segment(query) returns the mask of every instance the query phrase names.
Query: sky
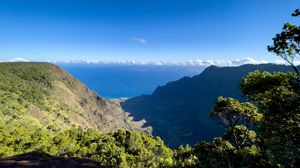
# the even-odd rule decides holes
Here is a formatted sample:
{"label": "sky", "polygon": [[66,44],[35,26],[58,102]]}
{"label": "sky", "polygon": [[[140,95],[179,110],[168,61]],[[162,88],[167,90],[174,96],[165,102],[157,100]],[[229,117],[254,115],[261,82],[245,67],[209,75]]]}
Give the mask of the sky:
{"label": "sky", "polygon": [[42,0],[0,0],[0,60],[10,60],[16,58],[35,61],[74,61],[79,60],[134,61],[165,61],[210,60],[239,60],[248,59],[272,61],[279,58],[266,51],[267,45],[271,44],[275,34],[280,32],[283,24],[288,21],[299,25],[300,19],[291,17],[291,13],[300,6],[300,0]]}

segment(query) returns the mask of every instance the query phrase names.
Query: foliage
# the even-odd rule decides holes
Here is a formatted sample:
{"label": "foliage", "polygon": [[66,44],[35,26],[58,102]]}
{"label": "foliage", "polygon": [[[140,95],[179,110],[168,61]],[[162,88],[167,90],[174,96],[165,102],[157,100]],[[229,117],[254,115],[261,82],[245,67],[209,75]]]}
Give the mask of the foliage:
{"label": "foliage", "polygon": [[258,111],[257,107],[250,103],[249,102],[241,103],[239,101],[232,98],[228,98],[218,97],[215,104],[214,111],[211,112],[211,116],[222,120],[226,127],[233,128],[238,124],[241,123],[248,126],[249,127],[258,122],[262,119],[262,114],[258,113]]}
{"label": "foliage", "polygon": [[[276,35],[273,39],[273,45],[268,46],[268,51],[269,51],[283,58],[287,63],[291,65],[299,77],[300,75],[299,71],[297,68],[294,64],[294,60],[298,57],[299,59],[300,53],[300,26],[293,25],[292,23],[285,23],[283,27],[283,31],[280,33],[276,34]],[[292,15],[292,16],[297,17],[295,16],[300,16],[298,8]]]}
{"label": "foliage", "polygon": [[[300,134],[299,130],[300,120],[300,91],[297,84],[297,78],[295,74],[289,73],[285,74],[281,73],[272,74],[265,72],[253,72],[244,79],[242,83],[242,89],[249,99],[256,102],[260,109],[264,114],[264,119],[260,124],[259,131],[260,129],[260,136],[265,152],[272,161],[273,162],[281,162],[286,165],[295,164],[299,156],[299,140]],[[259,83],[265,85],[262,87],[258,87]]]}
{"label": "foliage", "polygon": [[0,124],[0,157],[4,157],[34,151],[36,150],[43,151],[54,156],[77,157],[88,158],[98,162],[99,166],[112,167],[154,167],[169,166],[173,164],[172,155],[172,150],[166,147],[160,139],[151,136],[129,131],[121,130],[115,133],[109,134],[103,134],[96,130],[72,129],[60,132],[59,133],[50,131],[46,129],[42,129],[28,123],[22,123],[22,127],[19,122]]}

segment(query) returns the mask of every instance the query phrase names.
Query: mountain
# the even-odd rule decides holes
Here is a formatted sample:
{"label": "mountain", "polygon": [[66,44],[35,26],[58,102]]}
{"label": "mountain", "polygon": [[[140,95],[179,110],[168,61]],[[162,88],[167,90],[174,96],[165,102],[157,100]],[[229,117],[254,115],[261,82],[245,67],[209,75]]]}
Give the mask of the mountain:
{"label": "mountain", "polygon": [[131,116],[123,110],[117,100],[108,100],[101,97],[89,90],[86,86],[59,67],[48,63],[0,63],[0,163],[0,167],[165,167],[172,164],[173,158],[173,151],[164,145],[164,142],[158,137],[154,137],[148,133],[152,130],[148,127],[143,127],[144,121],[134,122]]}
{"label": "mountain", "polygon": [[132,117],[128,117],[128,113],[123,110],[118,103],[102,98],[86,87],[86,86],[62,69],[55,65],[47,63],[0,63],[0,116],[3,123],[18,123],[27,122],[37,126],[55,130],[66,130],[70,128],[91,128],[96,129],[104,133],[110,132],[114,132],[121,129],[133,130],[143,132],[149,132],[151,128],[142,128],[144,121],[137,122],[132,121]]}
{"label": "mountain", "polygon": [[209,112],[213,107],[215,99],[219,96],[232,97],[241,100],[245,100],[245,99],[239,89],[240,79],[250,72],[256,70],[273,72],[278,71],[292,71],[291,67],[282,65],[268,64],[261,64],[259,65],[244,65],[237,67],[221,67],[211,66],[206,69],[200,74],[193,77],[184,77],[176,81],[170,82],[163,86],[159,86],[151,95],[143,95],[129,99],[121,104],[124,109],[132,114],[137,119],[146,119],[149,125],[153,126],[153,134],[160,136],[170,147],[176,147],[182,144],[193,144],[202,140],[210,140],[217,136],[221,136],[224,131],[222,125],[209,117]]}

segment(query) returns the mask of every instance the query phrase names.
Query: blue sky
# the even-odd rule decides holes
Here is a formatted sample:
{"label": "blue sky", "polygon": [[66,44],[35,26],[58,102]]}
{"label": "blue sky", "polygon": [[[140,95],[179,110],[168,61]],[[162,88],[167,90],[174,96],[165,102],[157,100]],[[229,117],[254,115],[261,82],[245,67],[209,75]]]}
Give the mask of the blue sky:
{"label": "blue sky", "polygon": [[272,37],[281,30],[283,23],[289,21],[299,24],[299,19],[292,18],[290,15],[296,8],[300,8],[300,0],[104,0],[42,0],[0,0],[0,60],[5,60],[13,58],[21,58],[36,61],[54,60],[58,61],[75,60],[169,60],[176,61],[200,59],[205,60],[234,60],[248,57],[259,60],[268,60],[279,59],[266,51],[266,46],[271,43]]}

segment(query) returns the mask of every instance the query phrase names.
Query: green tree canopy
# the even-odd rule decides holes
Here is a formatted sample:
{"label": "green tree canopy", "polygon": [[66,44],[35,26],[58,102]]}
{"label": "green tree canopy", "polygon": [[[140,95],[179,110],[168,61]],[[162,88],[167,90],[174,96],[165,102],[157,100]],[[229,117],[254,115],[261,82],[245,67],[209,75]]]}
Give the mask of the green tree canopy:
{"label": "green tree canopy", "polygon": [[[283,27],[283,31],[280,33],[276,34],[276,35],[273,39],[273,44],[268,46],[268,51],[273,53],[282,58],[289,64],[292,66],[298,76],[299,77],[300,77],[300,73],[294,63],[294,60],[300,56],[300,26],[293,25],[292,23],[285,23]],[[300,16],[300,12],[298,8],[297,10],[291,15],[295,17]]]}

